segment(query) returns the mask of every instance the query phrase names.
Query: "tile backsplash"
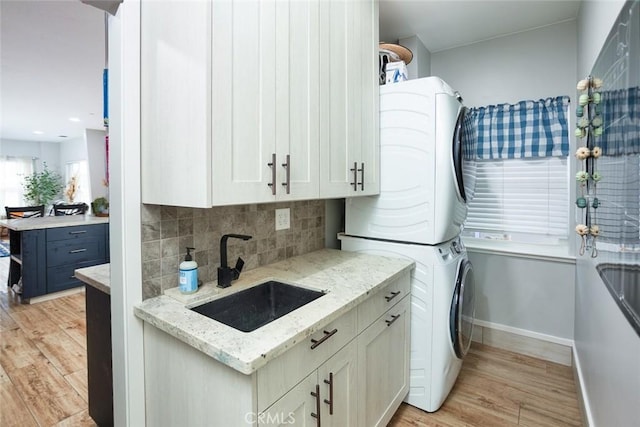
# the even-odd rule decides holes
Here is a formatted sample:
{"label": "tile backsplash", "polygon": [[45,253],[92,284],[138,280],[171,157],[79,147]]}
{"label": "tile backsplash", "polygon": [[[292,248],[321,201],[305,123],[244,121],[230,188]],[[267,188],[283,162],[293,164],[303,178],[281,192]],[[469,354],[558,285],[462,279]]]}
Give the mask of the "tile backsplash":
{"label": "tile backsplash", "polygon": [[[167,289],[177,287],[179,263],[184,259],[187,247],[195,247],[195,259],[198,264],[199,278],[205,283],[217,280],[217,268],[220,264],[219,246],[221,235],[232,233],[253,235],[250,241],[228,239],[228,263],[232,267],[240,255],[245,262],[244,271],[323,248],[325,235],[325,200],[312,200],[295,202],[228,206],[204,209],[154,205],[142,205],[142,260],[143,300],[160,295]],[[291,208],[290,229],[275,231],[275,209]]]}

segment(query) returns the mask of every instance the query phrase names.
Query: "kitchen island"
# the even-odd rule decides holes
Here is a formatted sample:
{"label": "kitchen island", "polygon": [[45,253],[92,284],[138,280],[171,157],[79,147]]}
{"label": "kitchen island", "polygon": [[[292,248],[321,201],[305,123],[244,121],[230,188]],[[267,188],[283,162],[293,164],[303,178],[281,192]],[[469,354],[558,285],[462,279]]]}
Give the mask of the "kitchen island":
{"label": "kitchen island", "polygon": [[[415,263],[408,260],[325,249],[245,272],[230,288],[220,289],[208,283],[195,294],[184,296],[172,290],[161,296],[146,300],[135,309],[136,315],[144,320],[145,372],[147,423],[151,425],[268,425],[285,422],[302,424],[321,417],[323,425],[386,425],[408,391],[410,303],[409,274]],[[242,332],[189,309],[269,280],[274,280],[325,292],[323,296],[251,332]]]}
{"label": "kitchen island", "polygon": [[109,241],[108,218],[88,215],[73,215],[71,216],[51,216],[32,218],[0,220],[0,225],[9,229],[10,247],[10,264],[7,285],[11,287],[21,279],[22,303],[28,303],[33,297],[39,297],[83,285],[73,274],[75,269],[109,262]]}

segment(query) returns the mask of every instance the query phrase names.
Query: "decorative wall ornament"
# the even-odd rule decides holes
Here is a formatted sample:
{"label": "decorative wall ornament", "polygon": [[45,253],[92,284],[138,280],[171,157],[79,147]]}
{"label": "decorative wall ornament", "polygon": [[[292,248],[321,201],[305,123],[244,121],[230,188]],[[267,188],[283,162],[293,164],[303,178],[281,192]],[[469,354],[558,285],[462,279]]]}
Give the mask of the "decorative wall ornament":
{"label": "decorative wall ornament", "polygon": [[579,252],[581,256],[589,252],[593,259],[599,254],[596,245],[596,239],[601,233],[600,227],[596,225],[597,219],[596,211],[601,203],[597,196],[597,184],[603,177],[597,170],[597,160],[602,154],[602,149],[596,145],[596,138],[603,136],[603,122],[600,104],[602,97],[599,91],[603,83],[601,79],[590,76],[578,82],[577,89],[581,93],[578,98],[579,102],[576,111],[578,122],[575,132],[575,136],[580,139],[583,145],[578,147],[575,154],[576,159],[580,162],[580,169],[575,176],[579,186],[579,195],[576,201],[576,206],[581,210],[580,217],[580,223],[576,226],[575,231],[581,238],[581,244]]}

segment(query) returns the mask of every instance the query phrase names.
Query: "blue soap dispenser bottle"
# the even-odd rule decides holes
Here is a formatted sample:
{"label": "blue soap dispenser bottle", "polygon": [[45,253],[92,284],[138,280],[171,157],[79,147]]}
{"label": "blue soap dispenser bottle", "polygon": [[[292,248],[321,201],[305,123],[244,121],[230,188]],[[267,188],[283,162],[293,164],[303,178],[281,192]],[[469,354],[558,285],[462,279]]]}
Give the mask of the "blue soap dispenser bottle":
{"label": "blue soap dispenser bottle", "polygon": [[184,261],[179,264],[179,289],[182,294],[190,294],[196,292],[198,288],[198,266],[192,257],[190,251],[196,248],[186,247],[187,251]]}

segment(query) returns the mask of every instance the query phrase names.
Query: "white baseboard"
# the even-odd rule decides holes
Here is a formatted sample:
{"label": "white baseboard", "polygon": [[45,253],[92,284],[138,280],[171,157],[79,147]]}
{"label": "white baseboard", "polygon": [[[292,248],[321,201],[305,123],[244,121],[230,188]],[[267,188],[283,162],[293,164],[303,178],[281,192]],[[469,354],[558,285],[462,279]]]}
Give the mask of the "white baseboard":
{"label": "white baseboard", "polygon": [[589,402],[588,395],[586,392],[586,387],[584,383],[579,357],[574,344],[573,349],[573,362],[574,360],[573,369],[574,381],[576,386],[576,390],[578,401],[580,412],[581,410],[582,419],[586,427],[594,426],[593,418]]}
{"label": "white baseboard", "polygon": [[478,342],[495,347],[569,366],[572,366],[572,358],[573,340],[548,335],[495,323],[475,319],[472,340]]}

